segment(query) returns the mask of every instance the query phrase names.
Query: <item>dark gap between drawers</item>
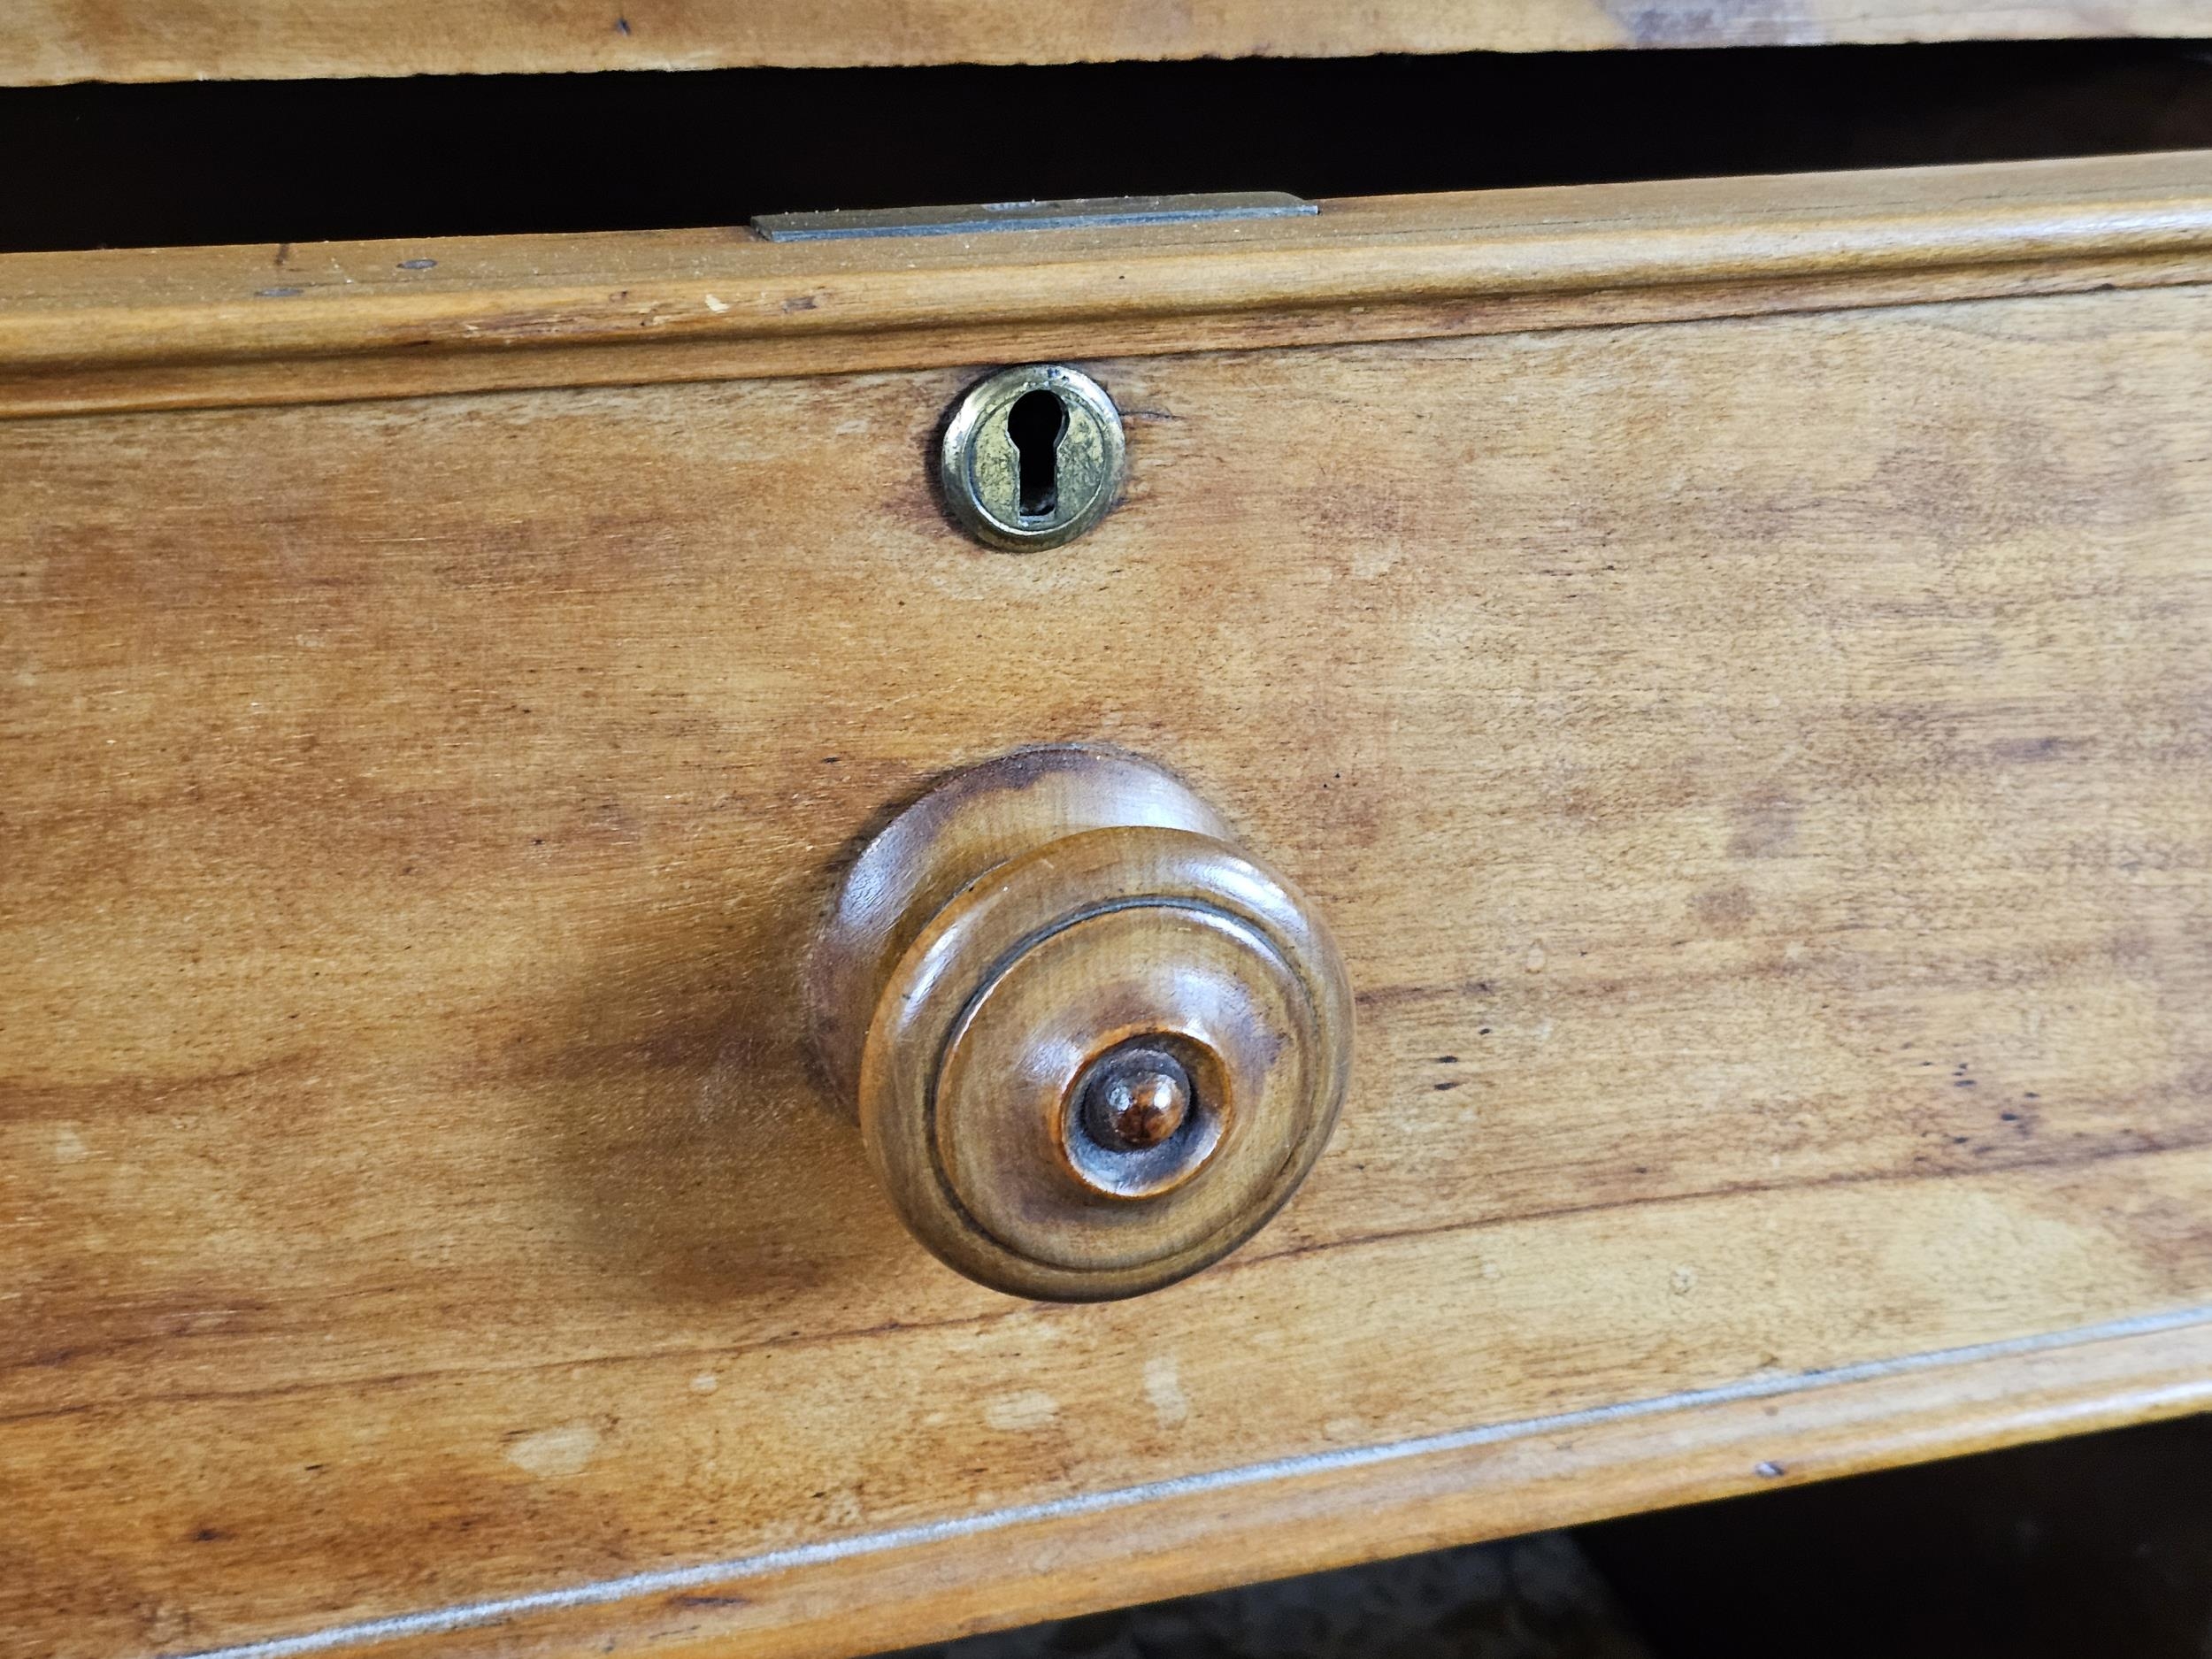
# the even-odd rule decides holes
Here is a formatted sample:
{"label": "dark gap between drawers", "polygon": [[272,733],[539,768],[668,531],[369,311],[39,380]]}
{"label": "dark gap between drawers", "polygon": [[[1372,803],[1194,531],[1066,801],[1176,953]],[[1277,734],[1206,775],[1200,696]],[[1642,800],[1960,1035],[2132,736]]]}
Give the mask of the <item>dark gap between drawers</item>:
{"label": "dark gap between drawers", "polygon": [[2212,145],[2212,45],[2188,42],[2087,42],[902,69],[776,70],[40,88],[0,90],[0,153],[13,158],[0,250],[672,227],[734,223],[766,211],[1183,191],[1283,188],[1312,197],[2086,155]]}

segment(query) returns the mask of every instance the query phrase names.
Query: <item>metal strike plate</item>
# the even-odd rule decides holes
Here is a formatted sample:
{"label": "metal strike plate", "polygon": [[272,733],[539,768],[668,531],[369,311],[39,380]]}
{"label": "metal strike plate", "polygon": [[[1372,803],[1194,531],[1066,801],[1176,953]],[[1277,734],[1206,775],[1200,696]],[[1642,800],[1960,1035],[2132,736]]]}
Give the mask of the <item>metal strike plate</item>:
{"label": "metal strike plate", "polygon": [[987,545],[1009,550],[1035,550],[1063,545],[1094,525],[1113,504],[1125,465],[1125,442],[1119,411],[1102,386],[1077,370],[1059,365],[1036,365],[1002,371],[971,388],[956,405],[945,430],[940,451],[940,480],[948,506],[964,526]]}
{"label": "metal strike plate", "polygon": [[753,228],[769,242],[790,242],[970,234],[998,231],[1120,228],[1315,215],[1319,211],[1314,204],[1284,192],[1242,192],[1028,201],[948,206],[763,214],[751,221]]}

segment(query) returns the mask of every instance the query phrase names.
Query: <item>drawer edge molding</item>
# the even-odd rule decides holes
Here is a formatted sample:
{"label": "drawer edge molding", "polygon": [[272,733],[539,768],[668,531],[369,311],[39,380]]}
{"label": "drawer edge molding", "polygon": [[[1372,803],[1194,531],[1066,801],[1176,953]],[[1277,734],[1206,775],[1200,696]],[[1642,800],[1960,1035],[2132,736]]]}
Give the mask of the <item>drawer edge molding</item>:
{"label": "drawer edge molding", "polygon": [[2188,1307],[2078,1328],[1811,1371],[1763,1374],[1719,1386],[1203,1473],[770,1552],[343,1624],[214,1648],[166,1648],[152,1659],[302,1659],[327,1652],[373,1659],[423,1659],[451,1654],[454,1638],[495,1629],[503,1646],[552,1654],[649,1647],[673,1659],[837,1659],[1334,1566],[2212,1409],[2212,1307]]}
{"label": "drawer edge molding", "polygon": [[1313,218],[1110,231],[1052,231],[912,241],[774,244],[742,227],[683,231],[0,256],[0,416],[376,399],[496,390],[810,375],[1023,361],[1350,343],[2198,283],[2212,280],[2212,150],[2120,157],[1340,200]]}

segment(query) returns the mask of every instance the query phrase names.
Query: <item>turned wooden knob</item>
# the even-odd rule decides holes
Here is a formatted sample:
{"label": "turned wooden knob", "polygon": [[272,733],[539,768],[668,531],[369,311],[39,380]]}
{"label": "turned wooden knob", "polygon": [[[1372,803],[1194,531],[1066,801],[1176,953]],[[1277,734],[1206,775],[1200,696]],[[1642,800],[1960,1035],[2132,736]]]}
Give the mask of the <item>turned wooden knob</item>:
{"label": "turned wooden knob", "polygon": [[1123,1297],[1166,1285],[1217,1260],[1251,1236],[1296,1188],[1326,1143],[1348,1082],[1352,1006],[1340,961],[1326,933],[1289,883],[1240,851],[1218,815],[1164,769],[1117,751],[1074,746],[1022,750],[959,773],[900,814],[869,843],[846,879],[811,967],[817,1043],[837,1091],[856,1108],[867,1152],[909,1227],[941,1260],[985,1284],[1018,1294],[1063,1301]]}

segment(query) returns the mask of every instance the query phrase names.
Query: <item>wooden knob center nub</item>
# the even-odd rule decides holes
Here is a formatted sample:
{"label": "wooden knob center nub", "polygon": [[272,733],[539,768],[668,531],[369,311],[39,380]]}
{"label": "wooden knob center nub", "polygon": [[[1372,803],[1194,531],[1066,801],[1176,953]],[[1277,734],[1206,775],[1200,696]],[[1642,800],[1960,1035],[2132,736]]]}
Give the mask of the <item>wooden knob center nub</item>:
{"label": "wooden knob center nub", "polygon": [[1109,1152],[1147,1153],[1171,1141],[1189,1122],[1193,1102],[1192,1084],[1187,1069],[1164,1048],[1143,1045],[1112,1051],[1091,1068],[1080,1090],[1080,1127],[1095,1145]]}
{"label": "wooden knob center nub", "polygon": [[1080,1301],[1135,1294],[1194,1272],[1244,1241],[1288,1198],[1325,1145],[1349,1075],[1350,998],[1333,945],[1294,888],[1239,850],[1217,814],[1164,769],[1114,750],[1069,747],[1018,751],[955,776],[891,821],[849,872],[811,967],[816,1039],[835,1087],[855,1105],[869,1156],[910,1229],[942,1260],[984,1284],[1032,1297]]}

